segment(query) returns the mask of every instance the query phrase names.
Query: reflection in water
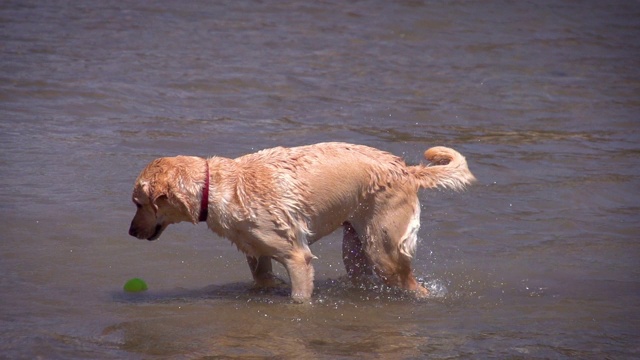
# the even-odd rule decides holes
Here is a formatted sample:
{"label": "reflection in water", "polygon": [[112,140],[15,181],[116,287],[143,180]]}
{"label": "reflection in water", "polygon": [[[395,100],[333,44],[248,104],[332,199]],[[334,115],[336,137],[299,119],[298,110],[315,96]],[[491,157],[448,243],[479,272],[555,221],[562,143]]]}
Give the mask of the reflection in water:
{"label": "reflection in water", "polygon": [[[135,319],[107,327],[102,334],[103,341],[117,344],[128,351],[153,355],[177,355],[187,353],[204,355],[217,354],[247,357],[270,357],[274,356],[295,357],[365,356],[378,355],[412,357],[420,355],[419,346],[429,342],[417,335],[419,329],[414,322],[408,321],[402,309],[409,303],[414,306],[433,307],[430,303],[412,301],[389,289],[382,292],[371,289],[354,289],[342,281],[325,281],[319,283],[319,293],[311,304],[301,305],[290,303],[287,292],[269,294],[247,291],[247,284],[234,284],[208,287],[197,291],[177,291],[147,296],[143,302],[134,299],[130,310],[135,312]],[[130,299],[120,299],[127,304]],[[330,337],[326,330],[331,329]],[[186,329],[183,324],[190,324]]]}

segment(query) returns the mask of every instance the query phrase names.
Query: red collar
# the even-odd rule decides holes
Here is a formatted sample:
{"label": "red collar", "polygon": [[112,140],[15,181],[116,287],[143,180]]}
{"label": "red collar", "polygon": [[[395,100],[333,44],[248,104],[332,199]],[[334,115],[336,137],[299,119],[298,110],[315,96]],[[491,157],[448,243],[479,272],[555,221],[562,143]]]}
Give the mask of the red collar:
{"label": "red collar", "polygon": [[201,204],[199,218],[200,223],[207,220],[208,214],[208,206],[209,184],[209,176],[210,178],[208,161],[206,160],[205,164],[206,166],[206,172],[205,183],[202,192]]}

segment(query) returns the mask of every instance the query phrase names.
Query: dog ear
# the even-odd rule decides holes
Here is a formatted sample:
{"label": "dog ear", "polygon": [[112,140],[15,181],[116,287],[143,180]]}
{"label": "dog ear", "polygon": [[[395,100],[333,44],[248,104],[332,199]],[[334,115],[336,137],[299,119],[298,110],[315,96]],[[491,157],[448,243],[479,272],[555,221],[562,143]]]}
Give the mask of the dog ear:
{"label": "dog ear", "polygon": [[193,197],[191,194],[186,194],[181,191],[172,191],[167,199],[170,204],[181,211],[179,212],[188,216],[190,222],[197,224],[199,221],[199,216],[200,208],[194,208],[194,202],[189,200]]}
{"label": "dog ear", "polygon": [[155,211],[158,212],[158,201],[162,200],[170,205],[173,209],[179,213],[187,216],[188,220],[194,224],[198,222],[199,209],[191,209],[189,204],[188,197],[183,194],[179,191],[175,191],[170,189],[166,191],[154,191],[150,196],[151,203]]}
{"label": "dog ear", "polygon": [[158,204],[157,203],[159,199],[168,199],[168,197],[166,194],[162,193],[158,194],[154,194],[154,195],[151,199],[151,203],[155,211],[157,212],[158,208]]}
{"label": "dog ear", "polygon": [[197,224],[200,210],[199,207],[200,201],[194,201],[198,196],[199,187],[193,179],[193,175],[188,171],[191,167],[189,161],[192,158],[186,157],[177,157],[175,158],[162,158],[154,160],[149,167],[148,173],[145,180],[147,182],[140,185],[157,212],[159,204],[158,201],[165,203],[171,207],[171,210],[165,209],[173,213],[172,218],[181,221],[189,221]]}
{"label": "dog ear", "polygon": [[142,190],[146,195],[154,209],[156,212],[158,209],[157,201],[161,198],[167,198],[167,191],[157,186],[153,186],[148,182],[143,182],[141,185]]}

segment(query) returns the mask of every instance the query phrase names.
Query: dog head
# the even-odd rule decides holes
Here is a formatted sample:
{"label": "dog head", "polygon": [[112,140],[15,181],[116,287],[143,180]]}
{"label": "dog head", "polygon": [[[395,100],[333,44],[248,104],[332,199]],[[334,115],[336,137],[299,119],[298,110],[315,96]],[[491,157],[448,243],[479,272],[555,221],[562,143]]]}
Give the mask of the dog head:
{"label": "dog head", "polygon": [[135,182],[132,196],[132,200],[137,209],[130,226],[129,234],[140,239],[156,240],[170,224],[187,221],[197,224],[204,176],[204,159],[195,157],[178,156],[170,158],[160,158],[153,161],[141,172]]}

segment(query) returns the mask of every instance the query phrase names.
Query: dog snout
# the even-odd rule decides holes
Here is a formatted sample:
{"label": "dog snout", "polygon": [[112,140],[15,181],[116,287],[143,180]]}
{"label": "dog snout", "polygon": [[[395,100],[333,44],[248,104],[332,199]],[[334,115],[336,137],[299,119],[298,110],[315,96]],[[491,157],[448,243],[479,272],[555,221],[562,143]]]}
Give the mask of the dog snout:
{"label": "dog snout", "polygon": [[139,236],[139,231],[136,226],[132,223],[130,226],[129,231],[129,235],[138,238]]}

